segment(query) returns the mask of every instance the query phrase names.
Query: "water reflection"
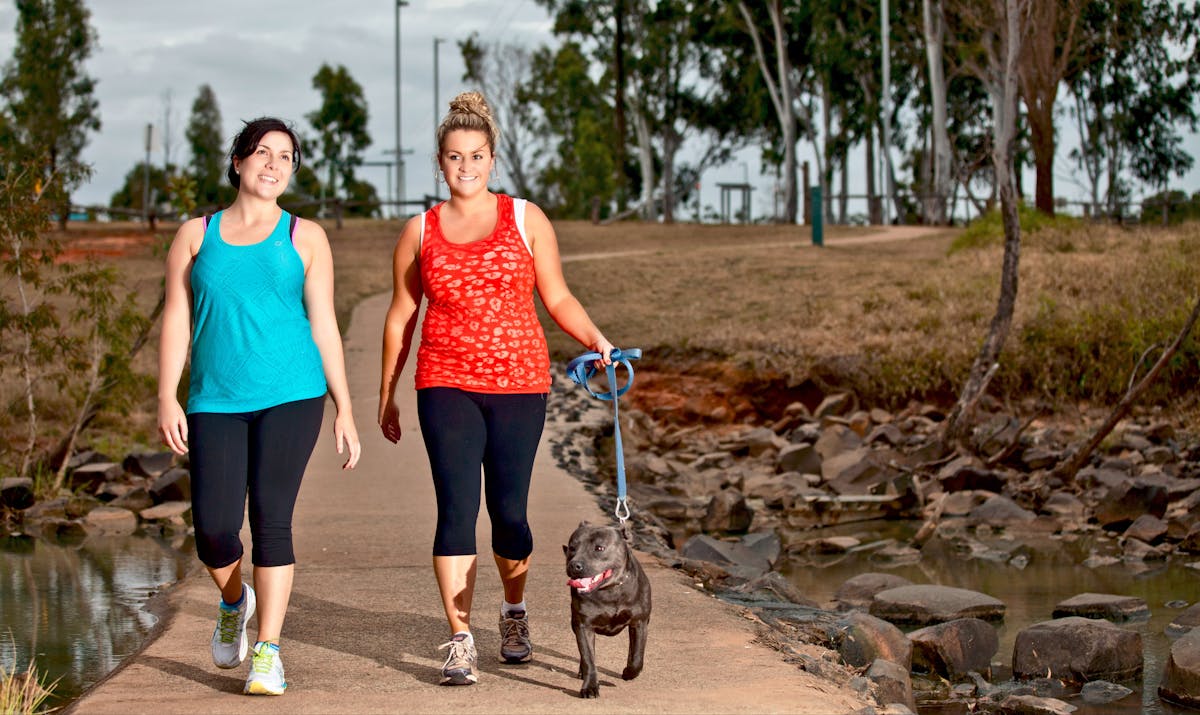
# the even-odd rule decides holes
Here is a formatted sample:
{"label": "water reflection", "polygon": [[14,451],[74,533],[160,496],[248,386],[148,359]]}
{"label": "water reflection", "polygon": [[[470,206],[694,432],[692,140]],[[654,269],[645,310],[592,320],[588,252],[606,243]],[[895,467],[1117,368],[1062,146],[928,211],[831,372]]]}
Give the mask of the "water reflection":
{"label": "water reflection", "polygon": [[[838,586],[851,577],[871,571],[895,574],[916,583],[938,584],[974,590],[993,596],[1006,604],[1006,616],[998,628],[1000,647],[992,661],[1005,665],[994,673],[994,683],[1010,677],[1013,646],[1018,632],[1029,625],[1051,619],[1055,604],[1084,592],[1134,596],[1144,599],[1151,611],[1150,619],[1120,624],[1142,634],[1144,655],[1144,678],[1141,685],[1126,683],[1136,694],[1104,707],[1090,707],[1076,697],[1069,701],[1079,708],[1075,715],[1132,715],[1143,713],[1162,715],[1190,712],[1158,701],[1157,692],[1171,642],[1163,630],[1180,611],[1178,604],[1164,605],[1177,600],[1189,604],[1200,601],[1200,576],[1180,562],[1159,562],[1146,565],[1117,564],[1093,569],[1079,565],[1088,555],[1109,545],[1104,537],[1058,539],[1050,536],[1026,537],[1018,541],[1001,535],[979,539],[989,547],[984,557],[967,560],[960,554],[932,543],[924,548],[918,562],[899,564],[876,560],[870,548],[857,553],[823,557],[794,557],[783,568],[784,574],[810,598],[825,607],[832,607],[832,597]],[[892,522],[878,525],[851,525],[801,534],[800,538],[853,535],[865,544],[884,539],[908,540],[918,524]]]}
{"label": "water reflection", "polygon": [[191,563],[190,544],[181,538],[174,542],[148,536],[91,536],[76,543],[55,543],[26,536],[0,537],[0,669],[23,671],[32,659],[49,680],[60,679],[51,705],[63,705],[117,666],[123,658],[138,649],[157,620],[142,608],[148,597],[180,579]]}

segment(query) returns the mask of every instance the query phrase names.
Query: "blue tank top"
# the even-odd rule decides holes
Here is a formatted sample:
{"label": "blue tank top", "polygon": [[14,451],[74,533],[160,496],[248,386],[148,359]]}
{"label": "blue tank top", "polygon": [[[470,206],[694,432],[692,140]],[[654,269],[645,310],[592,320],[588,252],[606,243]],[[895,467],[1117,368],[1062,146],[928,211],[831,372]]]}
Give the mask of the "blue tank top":
{"label": "blue tank top", "polygon": [[303,298],[305,269],[289,235],[290,215],[285,211],[271,234],[257,244],[232,246],[220,237],[221,212],[216,213],[209,222],[191,270],[192,318],[191,368],[187,412],[247,412],[324,395],[327,389],[320,356],[314,341]]}

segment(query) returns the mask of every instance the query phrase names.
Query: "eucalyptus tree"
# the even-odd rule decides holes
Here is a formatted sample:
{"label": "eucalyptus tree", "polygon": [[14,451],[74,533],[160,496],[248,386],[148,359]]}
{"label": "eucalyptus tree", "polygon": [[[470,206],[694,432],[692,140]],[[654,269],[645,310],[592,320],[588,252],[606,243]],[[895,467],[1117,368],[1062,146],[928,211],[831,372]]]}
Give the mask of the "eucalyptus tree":
{"label": "eucalyptus tree", "polygon": [[[624,131],[633,130],[641,195],[636,204],[646,218],[657,215],[656,204],[661,204],[662,219],[672,222],[679,192],[695,184],[690,180],[706,167],[727,157],[740,138],[729,130],[730,123],[711,110],[716,105],[728,110],[727,98],[720,90],[719,68],[724,58],[714,58],[723,48],[709,38],[720,19],[709,10],[712,3],[695,0],[619,0],[599,2],[540,0],[555,16],[555,32],[576,43],[602,78],[600,86],[609,92],[615,131],[620,141],[614,164],[620,184],[624,185]],[[696,164],[681,167],[678,156],[685,142],[699,140]]]}
{"label": "eucalyptus tree", "polygon": [[1019,196],[1016,189],[1014,162],[1019,92],[1019,60],[1028,30],[1029,4],[1042,0],[988,0],[958,8],[957,24],[978,37],[975,66],[992,100],[992,146],[993,168],[1000,199],[1005,241],[997,306],[988,330],[955,405],[946,421],[943,433],[946,443],[959,443],[967,434],[974,409],[999,367],[998,360],[1011,326],[1017,296],[1021,233],[1018,215]]}
{"label": "eucalyptus tree", "polygon": [[925,217],[929,223],[940,225],[948,221],[948,204],[953,184],[952,168],[953,158],[948,128],[948,85],[945,63],[946,22],[943,7],[943,0],[922,0],[922,25],[928,70],[929,105],[931,118],[932,170],[932,179],[924,206]]}
{"label": "eucalyptus tree", "polygon": [[312,78],[312,85],[321,95],[321,106],[305,116],[317,134],[320,156],[312,163],[327,171],[326,189],[336,197],[340,178],[343,189],[355,189],[355,193],[362,194],[354,169],[362,163],[362,153],[372,143],[368,129],[368,107],[361,85],[352,77],[344,65],[333,67],[324,62]]}
{"label": "eucalyptus tree", "polygon": [[1066,78],[1081,143],[1070,155],[1086,175],[1092,206],[1098,210],[1102,204],[1109,215],[1120,215],[1123,203],[1132,195],[1135,179],[1161,189],[1172,175],[1180,175],[1192,165],[1192,157],[1181,147],[1180,127],[1196,128],[1196,103],[1200,86],[1200,48],[1197,36],[1200,14],[1197,3],[1166,0],[1091,0],[1084,6],[1079,44]]}
{"label": "eucalyptus tree", "polygon": [[537,176],[539,198],[547,212],[559,218],[585,218],[592,214],[592,200],[598,200],[602,206],[614,201],[618,185],[614,178],[616,153],[613,148],[619,140],[615,135],[609,93],[604,86],[606,78],[593,79],[590,62],[576,42],[566,42],[556,49],[541,47],[532,54],[530,80],[518,88],[520,101],[535,104],[539,113],[538,132],[555,142],[555,158],[546,162]]}
{"label": "eucalyptus tree", "polygon": [[1053,174],[1056,145],[1055,107],[1059,88],[1066,75],[1075,46],[1083,5],[1089,0],[1037,0],[1031,3],[1027,34],[1023,43],[1019,66],[1020,87],[1025,106],[1036,175],[1035,203],[1038,210],[1052,216],[1055,209],[1054,179]]}
{"label": "eucalyptus tree", "polygon": [[210,85],[204,84],[199,87],[185,131],[185,138],[190,148],[191,158],[189,173],[194,182],[196,205],[206,210],[232,199],[232,193],[224,184],[226,152],[223,143],[222,118],[215,93]]}
{"label": "eucalyptus tree", "polygon": [[519,91],[520,86],[529,81],[532,68],[532,53],[527,47],[502,41],[483,42],[476,32],[458,44],[466,68],[462,80],[475,83],[487,99],[495,119],[501,130],[499,147],[501,175],[511,179],[513,192],[518,196],[536,197],[533,179],[546,161],[548,145],[537,131],[536,105],[523,100]]}
{"label": "eucalyptus tree", "polygon": [[16,42],[11,60],[4,65],[0,78],[0,93],[4,98],[5,149],[38,162],[39,179],[45,186],[45,201],[57,212],[60,228],[65,229],[70,210],[70,191],[88,175],[80,157],[91,133],[100,129],[99,107],[94,95],[96,82],[86,72],[84,64],[93,51],[98,36],[90,23],[90,13],[82,0],[17,0]]}

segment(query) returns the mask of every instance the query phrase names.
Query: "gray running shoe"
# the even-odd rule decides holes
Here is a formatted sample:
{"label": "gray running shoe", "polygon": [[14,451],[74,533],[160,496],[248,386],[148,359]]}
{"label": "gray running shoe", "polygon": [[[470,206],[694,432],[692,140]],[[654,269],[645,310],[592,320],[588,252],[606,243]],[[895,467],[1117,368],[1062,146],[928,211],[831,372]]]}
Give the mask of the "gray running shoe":
{"label": "gray running shoe", "polygon": [[442,676],[441,685],[470,685],[477,682],[475,667],[477,656],[473,640],[469,634],[460,634],[454,635],[450,641],[439,646],[439,650],[448,648],[449,652],[442,669]]}
{"label": "gray running shoe", "polygon": [[219,607],[219,612],[211,643],[211,652],[213,661],[218,667],[227,669],[238,667],[247,656],[248,648],[246,629],[249,619],[254,615],[256,608],[256,599],[254,590],[250,585],[244,584],[242,604],[237,608],[228,607],[223,601]]}
{"label": "gray running shoe", "polygon": [[251,666],[244,688],[244,693],[252,695],[282,695],[287,687],[278,647],[271,643],[261,642],[254,647]]}
{"label": "gray running shoe", "polygon": [[499,628],[501,639],[500,658],[501,662],[513,664],[527,662],[532,659],[533,651],[529,631],[529,625],[526,611],[520,610],[500,617]]}

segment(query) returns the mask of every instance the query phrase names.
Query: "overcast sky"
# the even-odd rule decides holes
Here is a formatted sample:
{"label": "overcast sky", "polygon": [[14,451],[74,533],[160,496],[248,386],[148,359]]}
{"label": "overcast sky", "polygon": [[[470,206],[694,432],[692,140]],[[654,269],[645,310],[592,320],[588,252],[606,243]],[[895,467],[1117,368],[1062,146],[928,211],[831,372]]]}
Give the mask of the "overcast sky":
{"label": "overcast sky", "polygon": [[[144,139],[147,123],[163,128],[168,92],[172,110],[170,132],[172,162],[188,160],[183,131],[200,84],[209,83],[216,92],[227,143],[245,120],[264,115],[280,116],[311,134],[305,115],[318,107],[320,99],[310,82],[322,63],[345,65],[364,91],[370,114],[369,131],[375,141],[364,154],[367,161],[389,160],[395,134],[395,18],[393,0],[201,0],[193,3],[164,0],[90,0],[88,4],[99,43],[86,67],[96,81],[103,129],[92,135],[83,158],[94,167],[93,179],[74,194],[77,204],[107,204],[129,170],[145,156]],[[434,37],[440,37],[438,97],[442,115],[450,97],[464,89],[462,60],[456,43],[477,31],[484,42],[501,41],[535,46],[554,42],[547,14],[534,0],[412,0],[401,10],[401,141],[412,153],[406,157],[406,196],[416,198],[433,191],[433,93]],[[701,177],[703,204],[718,206],[717,182],[748,180],[755,185],[754,216],[771,212],[771,178],[758,176],[759,152],[756,148],[742,152],[734,161]],[[1078,198],[1083,194],[1067,156],[1070,139],[1062,140],[1056,162],[1056,194]],[[16,15],[13,3],[0,0],[0,62],[12,56]],[[388,178],[383,167],[363,167],[361,177],[373,183],[381,197],[388,194]],[[1179,183],[1190,192],[1200,190],[1200,166]],[[856,160],[852,158],[851,193],[863,193]],[[162,165],[164,157],[161,143],[152,151],[151,162]],[[811,148],[804,142],[799,148],[800,159],[810,158]],[[1200,152],[1200,138],[1189,136],[1187,146]],[[1025,192],[1033,194],[1033,178],[1029,172]],[[679,213],[691,217],[690,206]]]}

